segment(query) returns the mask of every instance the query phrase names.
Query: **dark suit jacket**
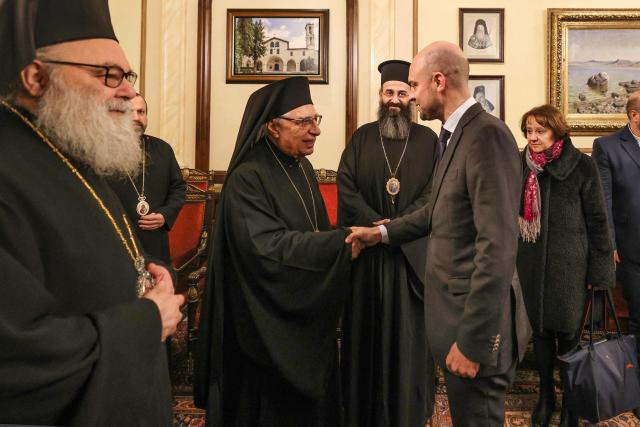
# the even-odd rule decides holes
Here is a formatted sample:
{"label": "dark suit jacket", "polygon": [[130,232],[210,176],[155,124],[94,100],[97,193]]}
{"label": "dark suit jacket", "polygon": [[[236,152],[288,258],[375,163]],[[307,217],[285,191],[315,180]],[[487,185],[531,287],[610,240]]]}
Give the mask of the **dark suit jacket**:
{"label": "dark suit jacket", "polygon": [[622,258],[636,263],[640,263],[640,151],[640,147],[627,126],[611,134],[598,138],[594,142],[592,156],[597,162],[602,182],[608,214],[608,220],[614,244]]}
{"label": "dark suit jacket", "polygon": [[512,365],[515,355],[523,356],[530,333],[530,329],[515,268],[518,232],[517,217],[520,198],[521,171],[517,146],[511,133],[504,123],[485,112],[479,104],[475,104],[465,112],[449,141],[447,148],[433,176],[431,201],[425,208],[386,225],[391,244],[397,244],[428,234],[425,296],[427,336],[431,350],[442,365],[454,341],[466,357],[481,364],[480,376],[504,372]]}

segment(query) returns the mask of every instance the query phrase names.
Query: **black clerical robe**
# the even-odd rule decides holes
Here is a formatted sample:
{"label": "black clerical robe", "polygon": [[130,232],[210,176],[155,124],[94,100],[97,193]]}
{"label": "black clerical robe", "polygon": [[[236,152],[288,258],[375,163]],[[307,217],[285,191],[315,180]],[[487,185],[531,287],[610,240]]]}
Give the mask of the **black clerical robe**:
{"label": "black clerical robe", "polygon": [[146,200],[150,205],[150,213],[157,213],[162,214],[165,220],[165,224],[156,230],[143,230],[138,225],[139,216],[135,209],[138,203],[138,191],[142,191],[142,173],[133,179],[136,189],[128,178],[120,179],[110,179],[109,182],[121,201],[130,221],[142,243],[146,253],[152,255],[168,264],[170,263],[169,238],[168,234],[176,219],[184,203],[186,186],[172,148],[169,144],[162,140],[153,136],[143,135],[146,154],[145,169],[145,184],[144,193]]}
{"label": "black clerical robe", "polygon": [[[137,275],[133,262],[110,221],[81,182],[44,142],[14,114],[0,106],[0,265],[0,423],[42,425],[93,426],[171,426],[171,399],[166,356],[161,340],[161,324],[158,309],[151,300],[136,298],[135,286]],[[73,162],[111,212],[126,236],[122,207],[105,180],[96,176],[88,168]]]}
{"label": "black clerical robe", "polygon": [[[352,273],[352,288],[343,319],[344,342],[343,361],[343,375],[346,422],[348,426],[393,426],[422,427],[431,414],[434,400],[434,367],[426,342],[423,297],[424,266],[426,259],[426,245],[423,238],[401,247],[379,246],[364,251],[354,265]],[[384,186],[391,176],[381,144],[378,121],[360,127],[343,153],[337,177],[339,195],[338,220],[339,225],[371,226],[374,221],[395,218],[420,208],[427,203],[437,139],[434,131],[413,123],[404,155],[395,176],[400,182],[400,192],[392,199]],[[395,170],[405,145],[405,140],[383,139],[390,167]]]}
{"label": "black clerical robe", "polygon": [[[348,290],[352,248],[344,242],[347,230],[331,230],[322,198],[310,162],[306,159],[296,160],[283,154],[263,139],[257,143],[242,162],[227,176],[224,186],[210,267],[213,274],[206,286],[200,328],[205,367],[197,370],[196,401],[207,408],[210,426],[340,426],[336,330]],[[224,305],[216,307],[224,294]],[[198,383],[203,384],[205,391],[199,392]],[[223,346],[218,334],[224,331]],[[314,232],[316,221],[320,232]]]}

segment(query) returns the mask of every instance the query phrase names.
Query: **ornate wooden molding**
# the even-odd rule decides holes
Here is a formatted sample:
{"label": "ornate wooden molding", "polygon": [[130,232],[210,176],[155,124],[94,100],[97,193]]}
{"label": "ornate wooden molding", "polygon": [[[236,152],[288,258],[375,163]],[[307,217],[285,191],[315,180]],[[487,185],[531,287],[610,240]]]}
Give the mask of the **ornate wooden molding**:
{"label": "ornate wooden molding", "polygon": [[209,168],[210,138],[211,92],[211,54],[212,32],[212,0],[199,0],[198,5],[198,13],[197,82],[196,117],[195,168],[206,172]]}
{"label": "ornate wooden molding", "polygon": [[418,0],[413,0],[412,9],[412,52],[414,57],[418,52],[418,13],[419,9]]}
{"label": "ornate wooden molding", "polygon": [[141,26],[140,41],[141,45],[140,52],[140,63],[139,72],[140,76],[139,87],[139,92],[144,98],[145,92],[145,82],[146,60],[146,49],[147,27],[147,0],[141,0]]}
{"label": "ornate wooden molding", "polygon": [[357,124],[358,106],[357,102],[358,94],[358,0],[347,0],[347,16],[346,20],[347,30],[347,70],[346,93],[346,107],[345,130],[345,141],[349,141],[353,133],[357,128]]}

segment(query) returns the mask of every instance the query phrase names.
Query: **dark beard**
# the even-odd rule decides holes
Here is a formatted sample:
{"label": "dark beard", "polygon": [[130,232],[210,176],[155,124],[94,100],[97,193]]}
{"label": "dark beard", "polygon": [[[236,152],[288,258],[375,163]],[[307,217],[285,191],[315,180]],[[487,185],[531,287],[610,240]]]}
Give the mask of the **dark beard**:
{"label": "dark beard", "polygon": [[390,139],[405,139],[409,134],[412,122],[413,110],[413,106],[411,103],[406,106],[400,104],[400,112],[396,113],[389,110],[389,104],[385,104],[381,101],[379,105],[378,114],[378,119],[381,133],[383,137]]}

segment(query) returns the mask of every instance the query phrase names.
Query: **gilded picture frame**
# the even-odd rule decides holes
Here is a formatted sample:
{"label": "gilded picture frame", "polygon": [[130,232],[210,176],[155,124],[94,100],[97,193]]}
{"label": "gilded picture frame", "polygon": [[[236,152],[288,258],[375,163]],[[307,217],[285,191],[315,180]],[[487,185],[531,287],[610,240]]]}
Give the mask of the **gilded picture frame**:
{"label": "gilded picture frame", "polygon": [[627,121],[625,110],[626,99],[630,93],[640,88],[640,46],[637,42],[640,38],[640,9],[547,9],[548,39],[548,102],[558,108],[565,115],[573,135],[602,135],[622,127]]}
{"label": "gilded picture frame", "polygon": [[226,83],[267,83],[293,76],[305,76],[313,83],[328,84],[329,10],[320,9],[227,9],[227,40]]}

